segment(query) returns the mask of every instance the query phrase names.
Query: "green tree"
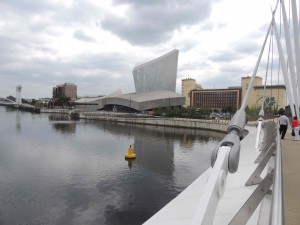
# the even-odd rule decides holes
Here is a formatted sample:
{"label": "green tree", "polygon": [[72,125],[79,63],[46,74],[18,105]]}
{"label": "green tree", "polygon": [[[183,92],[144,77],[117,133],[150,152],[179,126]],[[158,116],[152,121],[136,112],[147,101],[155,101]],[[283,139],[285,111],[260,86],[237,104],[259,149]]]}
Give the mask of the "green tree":
{"label": "green tree", "polygon": [[64,106],[69,105],[70,97],[66,97],[65,95],[60,93],[61,94],[58,94],[56,98],[54,100],[55,103],[53,103],[57,106]]}
{"label": "green tree", "polygon": [[277,114],[282,115],[283,114],[285,110],[282,108],[280,108],[277,112]]}

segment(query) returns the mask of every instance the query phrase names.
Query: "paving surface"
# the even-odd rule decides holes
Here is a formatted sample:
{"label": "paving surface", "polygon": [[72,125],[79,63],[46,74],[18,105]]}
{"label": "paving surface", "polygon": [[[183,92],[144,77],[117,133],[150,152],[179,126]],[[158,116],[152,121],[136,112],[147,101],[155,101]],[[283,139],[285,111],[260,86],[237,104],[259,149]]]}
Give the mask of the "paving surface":
{"label": "paving surface", "polygon": [[291,130],[288,130],[284,140],[282,140],[282,155],[283,175],[283,179],[284,199],[285,221],[285,225],[300,225],[300,141],[292,141]]}

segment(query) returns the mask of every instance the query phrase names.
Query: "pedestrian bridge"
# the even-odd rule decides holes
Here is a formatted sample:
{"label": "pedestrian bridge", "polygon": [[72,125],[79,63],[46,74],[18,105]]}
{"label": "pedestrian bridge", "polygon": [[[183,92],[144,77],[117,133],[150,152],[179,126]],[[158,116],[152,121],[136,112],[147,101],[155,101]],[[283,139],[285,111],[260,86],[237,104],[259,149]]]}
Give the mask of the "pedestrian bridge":
{"label": "pedestrian bridge", "polygon": [[16,106],[17,104],[17,103],[9,99],[5,98],[0,98],[0,106]]}

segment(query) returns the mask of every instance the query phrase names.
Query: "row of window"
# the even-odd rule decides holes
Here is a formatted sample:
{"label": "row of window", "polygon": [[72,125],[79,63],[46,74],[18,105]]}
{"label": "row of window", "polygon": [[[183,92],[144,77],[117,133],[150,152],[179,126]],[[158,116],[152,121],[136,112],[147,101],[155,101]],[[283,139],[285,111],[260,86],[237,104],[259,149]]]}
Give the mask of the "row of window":
{"label": "row of window", "polygon": [[193,92],[192,95],[192,106],[196,107],[213,108],[219,108],[232,107],[237,108],[239,103],[239,92],[237,91],[229,91],[225,92]]}

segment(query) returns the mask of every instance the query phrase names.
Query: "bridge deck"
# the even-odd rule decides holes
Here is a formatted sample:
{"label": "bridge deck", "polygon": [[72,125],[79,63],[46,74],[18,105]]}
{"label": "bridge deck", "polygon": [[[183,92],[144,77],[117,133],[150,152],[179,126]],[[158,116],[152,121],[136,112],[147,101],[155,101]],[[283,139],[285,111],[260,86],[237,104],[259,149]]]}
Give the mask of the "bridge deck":
{"label": "bridge deck", "polygon": [[292,141],[291,131],[289,130],[286,135],[284,140],[282,140],[282,154],[283,174],[283,178],[284,198],[285,220],[285,225],[300,225],[300,210],[299,212],[300,204],[300,166],[299,168],[300,160],[300,141]]}

